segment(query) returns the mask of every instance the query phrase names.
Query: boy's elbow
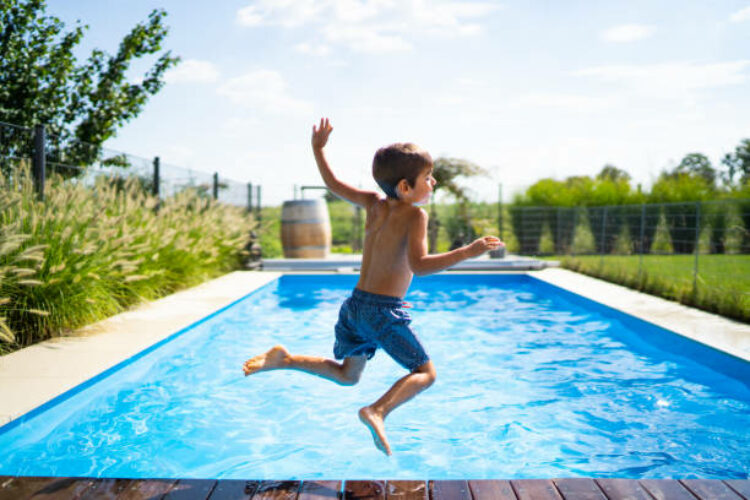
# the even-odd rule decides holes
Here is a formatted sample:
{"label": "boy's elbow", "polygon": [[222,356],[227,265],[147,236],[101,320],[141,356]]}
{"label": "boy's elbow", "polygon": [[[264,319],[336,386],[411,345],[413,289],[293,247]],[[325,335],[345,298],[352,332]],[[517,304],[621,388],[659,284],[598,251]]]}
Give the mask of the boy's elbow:
{"label": "boy's elbow", "polygon": [[414,261],[409,264],[414,275],[419,276],[424,276],[431,273],[429,271],[422,261]]}

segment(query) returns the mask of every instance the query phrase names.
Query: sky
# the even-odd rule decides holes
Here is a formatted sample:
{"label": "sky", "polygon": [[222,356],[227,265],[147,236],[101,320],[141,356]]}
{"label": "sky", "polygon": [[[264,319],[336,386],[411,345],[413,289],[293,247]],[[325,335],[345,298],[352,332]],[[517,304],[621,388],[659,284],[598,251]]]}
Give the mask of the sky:
{"label": "sky", "polygon": [[[183,0],[48,0],[48,13],[58,16],[70,27],[79,21],[90,26],[77,53],[83,59],[95,47],[114,54],[122,37],[155,8],[165,8],[170,32],[164,46],[183,61],[166,75],[166,86],[149,101],[141,115],[122,127],[106,147],[147,158],[159,156],[162,162],[262,185],[264,204],[277,205],[294,196],[294,185],[321,185],[310,145],[311,126],[327,116],[334,128],[326,151],[335,174],[346,183],[376,190],[371,174],[372,155],[379,147],[395,142],[415,142],[437,157],[467,158],[488,170],[490,175],[465,182],[477,200],[496,201],[501,183],[504,200],[541,178],[597,174],[606,163],[622,168],[647,190],[662,170],[676,165],[687,153],[702,152],[715,164],[750,133],[750,1],[613,1],[289,0],[199,2]],[[128,78],[137,82],[154,58],[134,63]]]}

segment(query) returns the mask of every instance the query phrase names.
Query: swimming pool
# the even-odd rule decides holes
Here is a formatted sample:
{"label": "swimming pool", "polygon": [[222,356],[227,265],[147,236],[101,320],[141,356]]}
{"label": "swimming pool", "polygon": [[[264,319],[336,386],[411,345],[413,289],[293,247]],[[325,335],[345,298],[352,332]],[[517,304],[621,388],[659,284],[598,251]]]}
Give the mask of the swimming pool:
{"label": "swimming pool", "polygon": [[569,477],[686,478],[747,478],[750,465],[750,364],[525,275],[440,275],[416,279],[407,298],[413,305],[413,323],[437,368],[438,382],[390,415],[385,425],[394,454],[390,459],[375,449],[367,429],[357,419],[358,408],[377,399],[404,371],[382,351],[370,361],[358,386],[346,387],[296,371],[275,371],[242,377],[243,360],[280,342],[296,353],[331,356],[333,330],[339,305],[357,281],[355,275],[286,275],[107,373],[0,429],[0,475],[272,479],[359,478],[423,479]]}

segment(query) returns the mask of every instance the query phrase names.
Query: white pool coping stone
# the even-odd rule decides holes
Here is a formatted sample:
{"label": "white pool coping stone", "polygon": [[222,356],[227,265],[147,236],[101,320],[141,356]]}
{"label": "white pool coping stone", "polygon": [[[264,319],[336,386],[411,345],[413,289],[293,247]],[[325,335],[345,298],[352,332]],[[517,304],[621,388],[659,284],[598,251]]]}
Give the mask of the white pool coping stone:
{"label": "white pool coping stone", "polygon": [[[49,340],[0,357],[0,425],[5,424],[181,330],[226,307],[285,273],[277,272],[236,271],[194,287],[148,303],[80,329],[74,335]],[[547,269],[526,273],[547,282],[627,313],[746,360],[750,361],[750,326],[715,315],[563,269]],[[509,274],[505,272],[475,271],[470,274]]]}
{"label": "white pool coping stone", "polygon": [[[267,271],[291,272],[302,271],[320,271],[345,272],[359,271],[361,264],[361,254],[331,254],[325,258],[278,258],[262,260],[262,270]],[[464,260],[447,270],[460,272],[469,271],[512,271],[535,270],[559,266],[559,261],[547,261],[513,254],[509,254],[502,258],[490,258],[486,253],[480,257]]]}

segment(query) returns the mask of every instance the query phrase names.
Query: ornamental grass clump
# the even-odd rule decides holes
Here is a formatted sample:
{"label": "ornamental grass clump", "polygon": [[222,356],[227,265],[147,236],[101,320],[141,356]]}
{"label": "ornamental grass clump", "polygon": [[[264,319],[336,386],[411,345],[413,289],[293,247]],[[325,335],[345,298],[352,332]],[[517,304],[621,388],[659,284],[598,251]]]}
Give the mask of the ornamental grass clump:
{"label": "ornamental grass clump", "polygon": [[194,189],[187,189],[161,201],[144,191],[135,178],[113,180],[103,176],[96,179],[94,187],[68,181],[54,175],[45,182],[45,202],[37,201],[28,167],[23,164],[13,180],[0,176],[0,324],[0,354],[52,337],[68,334],[74,329],[120,312],[145,300],[151,300],[243,267],[254,221],[244,208],[225,205],[204,197]]}

